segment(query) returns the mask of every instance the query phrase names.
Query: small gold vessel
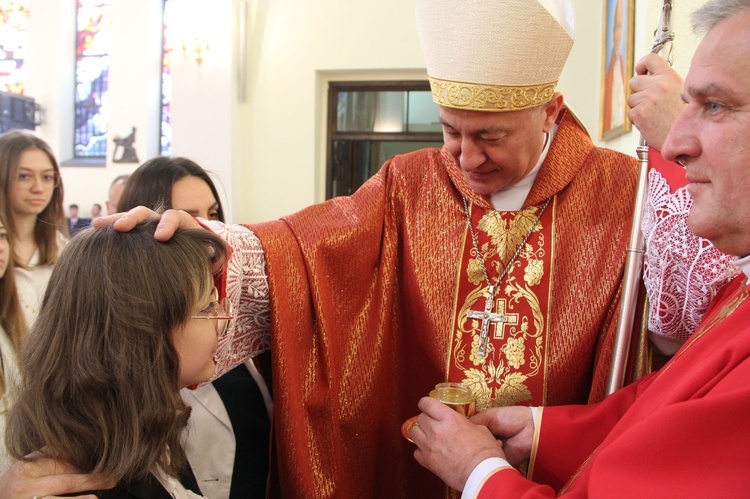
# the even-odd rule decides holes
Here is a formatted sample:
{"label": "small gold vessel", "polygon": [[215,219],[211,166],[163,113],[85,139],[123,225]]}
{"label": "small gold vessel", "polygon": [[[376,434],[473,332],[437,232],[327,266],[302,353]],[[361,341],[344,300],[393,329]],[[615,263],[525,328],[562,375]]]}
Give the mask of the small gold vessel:
{"label": "small gold vessel", "polygon": [[467,417],[473,416],[476,412],[476,398],[468,387],[460,383],[450,382],[444,382],[436,385],[434,390],[429,392],[429,396],[436,399],[452,408],[461,414]]}

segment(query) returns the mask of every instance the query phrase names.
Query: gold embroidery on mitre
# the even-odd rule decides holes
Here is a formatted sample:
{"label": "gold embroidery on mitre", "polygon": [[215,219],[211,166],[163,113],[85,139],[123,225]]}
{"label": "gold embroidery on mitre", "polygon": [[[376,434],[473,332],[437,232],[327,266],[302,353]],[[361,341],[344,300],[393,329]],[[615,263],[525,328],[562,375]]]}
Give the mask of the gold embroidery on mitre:
{"label": "gold embroidery on mitre", "polygon": [[[478,303],[482,303],[487,289],[476,254],[472,250],[465,276],[471,284],[475,285],[458,311],[458,327],[454,337],[454,362],[456,367],[464,373],[463,383],[471,388],[477,399],[477,410],[490,407],[514,405],[532,400],[533,396],[527,382],[532,377],[542,374],[545,318],[536,290],[545,275],[545,235],[540,233],[536,241],[525,245],[500,287],[501,291],[495,298],[493,312],[504,315],[507,321],[493,324],[490,331],[490,340],[485,357],[478,355],[481,321],[468,318],[467,313]],[[499,275],[537,219],[538,207],[531,207],[503,220],[501,213],[491,211],[484,215],[476,227],[490,238],[481,248],[486,263],[491,265],[495,275]],[[543,228],[540,222],[533,230],[539,233]]]}
{"label": "gold embroidery on mitre", "polygon": [[517,86],[479,84],[444,80],[428,77],[431,87],[434,102],[439,105],[452,108],[488,111],[512,111],[532,108],[550,101],[557,85],[557,81],[537,85]]}

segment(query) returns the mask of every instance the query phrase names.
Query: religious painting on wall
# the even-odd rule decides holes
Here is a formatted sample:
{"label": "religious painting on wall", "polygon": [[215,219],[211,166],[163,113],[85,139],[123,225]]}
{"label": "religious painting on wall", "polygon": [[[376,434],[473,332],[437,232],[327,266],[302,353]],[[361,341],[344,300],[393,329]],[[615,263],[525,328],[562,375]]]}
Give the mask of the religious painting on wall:
{"label": "religious painting on wall", "polygon": [[603,54],[600,126],[600,138],[605,141],[631,131],[631,124],[627,116],[627,98],[629,94],[628,83],[633,70],[634,18],[635,0],[604,0]]}

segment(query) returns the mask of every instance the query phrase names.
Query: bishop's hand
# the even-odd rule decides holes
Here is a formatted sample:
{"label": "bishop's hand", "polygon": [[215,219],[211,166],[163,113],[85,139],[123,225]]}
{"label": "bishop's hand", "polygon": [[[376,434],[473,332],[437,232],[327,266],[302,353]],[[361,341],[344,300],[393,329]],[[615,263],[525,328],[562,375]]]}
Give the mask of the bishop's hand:
{"label": "bishop's hand", "polygon": [[418,416],[417,423],[411,427],[410,434],[413,441],[418,447],[414,454],[415,458],[420,464],[434,473],[453,489],[462,490],[471,473],[480,462],[491,457],[505,458],[502,445],[492,434],[486,426],[478,425],[444,404],[430,397],[422,397],[418,406],[422,413]]}
{"label": "bishop's hand", "polygon": [[161,215],[152,210],[143,206],[139,206],[124,213],[120,213],[109,216],[96,218],[92,223],[96,227],[100,228],[112,225],[117,231],[126,232],[131,230],[136,227],[139,223],[152,219],[160,219],[155,232],[155,238],[160,241],[165,241],[170,239],[174,234],[177,229],[191,229],[200,228],[201,226],[195,219],[186,212],[179,210],[167,210]]}

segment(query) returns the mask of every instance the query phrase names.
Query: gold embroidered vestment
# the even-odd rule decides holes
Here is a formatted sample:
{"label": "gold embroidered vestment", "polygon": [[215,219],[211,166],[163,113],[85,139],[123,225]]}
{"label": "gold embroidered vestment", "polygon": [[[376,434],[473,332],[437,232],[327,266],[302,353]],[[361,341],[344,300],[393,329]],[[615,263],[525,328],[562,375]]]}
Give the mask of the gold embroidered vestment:
{"label": "gold embroidered vestment", "polygon": [[[278,466],[276,480],[284,497],[441,497],[444,493],[444,484],[414,461],[413,446],[400,435],[400,423],[418,413],[417,402],[440,381],[463,381],[479,392],[481,403],[562,404],[602,399],[604,393],[636,180],[635,159],[595,147],[573,115],[564,112],[548,155],[521,212],[495,214],[487,198],[472,193],[452,157],[445,150],[427,149],[393,158],[355,194],[316,205],[281,220],[253,226],[265,249],[271,299],[275,449]],[[474,358],[477,324],[465,314],[470,310],[483,311],[485,284],[476,263],[461,197],[468,199],[473,223],[493,282],[546,198],[553,198],[510,272],[500,284],[493,312],[503,311],[508,321],[490,328],[491,344],[484,362]]]}

